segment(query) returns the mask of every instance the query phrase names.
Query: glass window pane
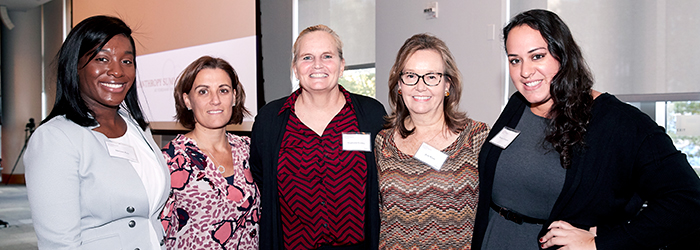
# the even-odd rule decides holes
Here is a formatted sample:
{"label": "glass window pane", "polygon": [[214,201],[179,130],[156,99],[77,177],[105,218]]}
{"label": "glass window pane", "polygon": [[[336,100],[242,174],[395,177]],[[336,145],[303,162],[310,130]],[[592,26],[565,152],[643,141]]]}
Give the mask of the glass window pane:
{"label": "glass window pane", "polygon": [[666,102],[667,106],[667,132],[678,149],[687,155],[690,164],[700,176],[700,134],[697,132],[700,127],[697,123],[700,119],[700,101],[677,101],[675,102]]}
{"label": "glass window pane", "polygon": [[629,104],[638,108],[643,112],[651,117],[661,126],[665,127],[667,133],[671,138],[676,148],[686,155],[690,164],[700,177],[700,124],[700,101],[644,101],[642,102],[628,102]]}
{"label": "glass window pane", "polygon": [[364,69],[348,70],[344,71],[343,76],[339,80],[339,84],[349,91],[349,92],[374,98],[376,94],[376,85],[375,68],[368,68]]}

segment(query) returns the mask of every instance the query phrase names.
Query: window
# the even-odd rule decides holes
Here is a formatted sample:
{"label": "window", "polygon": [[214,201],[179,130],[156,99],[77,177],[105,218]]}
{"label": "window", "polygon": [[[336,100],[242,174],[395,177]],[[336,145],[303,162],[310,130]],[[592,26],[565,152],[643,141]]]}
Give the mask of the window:
{"label": "window", "polygon": [[376,96],[376,78],[375,67],[352,70],[354,69],[349,69],[344,72],[343,77],[339,80],[339,84],[349,91],[349,92],[357,94],[375,98]]}

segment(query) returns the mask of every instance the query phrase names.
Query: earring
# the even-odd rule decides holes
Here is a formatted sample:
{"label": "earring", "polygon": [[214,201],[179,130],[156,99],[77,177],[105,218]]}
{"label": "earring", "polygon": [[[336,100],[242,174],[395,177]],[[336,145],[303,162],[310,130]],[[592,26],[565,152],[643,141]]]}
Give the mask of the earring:
{"label": "earring", "polygon": [[402,94],[402,90],[399,88],[398,90],[398,94],[401,95]]}
{"label": "earring", "polygon": [[191,111],[192,109],[190,107],[186,107],[188,108],[186,109]]}
{"label": "earring", "polygon": [[445,95],[445,97],[449,97],[450,93],[449,90],[446,90]]}

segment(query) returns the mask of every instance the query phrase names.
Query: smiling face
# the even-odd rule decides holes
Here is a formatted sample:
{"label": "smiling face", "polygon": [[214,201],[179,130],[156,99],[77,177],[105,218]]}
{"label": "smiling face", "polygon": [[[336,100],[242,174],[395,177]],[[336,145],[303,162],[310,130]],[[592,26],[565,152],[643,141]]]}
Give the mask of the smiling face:
{"label": "smiling face", "polygon": [[516,88],[531,104],[532,111],[537,115],[545,117],[551,107],[553,102],[551,98],[550,91],[552,80],[560,68],[560,63],[550,54],[547,42],[544,40],[539,31],[533,29],[526,25],[522,25],[512,29],[508,34],[508,38],[506,42],[506,50],[508,55],[510,75],[513,82]]}
{"label": "smiling face", "polygon": [[294,62],[293,69],[295,75],[300,82],[300,87],[307,91],[320,91],[329,90],[337,87],[339,78],[342,74],[345,64],[338,53],[338,47],[332,35],[324,31],[314,31],[304,35],[299,41],[300,46],[298,50],[297,61]]}
{"label": "smiling face", "polygon": [[232,86],[232,82],[228,74],[223,69],[217,69],[205,68],[198,72],[191,89],[189,93],[183,93],[183,99],[187,107],[191,109],[194,115],[196,123],[195,129],[201,128],[216,129],[226,126],[231,118],[235,101],[235,90]]}
{"label": "smiling face", "polygon": [[88,62],[91,53],[88,53],[79,59],[79,66],[86,65],[78,70],[79,84],[81,95],[86,105],[94,112],[98,112],[105,109],[117,109],[119,105],[125,98],[128,91],[132,86],[135,78],[134,51],[128,38],[123,35],[117,35],[110,39],[95,56]]}
{"label": "smiling face", "polygon": [[[427,86],[422,78],[413,87],[399,82],[399,89],[401,90],[403,100],[411,116],[426,114],[434,116],[442,116],[445,94],[449,87],[449,82],[446,76],[442,76],[442,79],[437,86]],[[418,50],[408,58],[402,72],[405,73],[414,73],[420,75],[431,73],[444,73],[445,68],[443,60],[440,54],[433,50]]]}

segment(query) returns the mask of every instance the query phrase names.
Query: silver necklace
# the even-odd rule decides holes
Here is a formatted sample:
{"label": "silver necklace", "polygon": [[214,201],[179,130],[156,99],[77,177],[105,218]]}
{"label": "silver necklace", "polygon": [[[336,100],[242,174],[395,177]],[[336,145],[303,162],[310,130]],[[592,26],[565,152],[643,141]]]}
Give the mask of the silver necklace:
{"label": "silver necklace", "polygon": [[218,164],[218,162],[215,158],[210,152],[205,149],[202,148],[202,150],[204,150],[207,155],[209,155],[215,164],[216,165],[218,165],[217,170],[218,172],[223,174],[225,171],[225,167],[222,165]]}

